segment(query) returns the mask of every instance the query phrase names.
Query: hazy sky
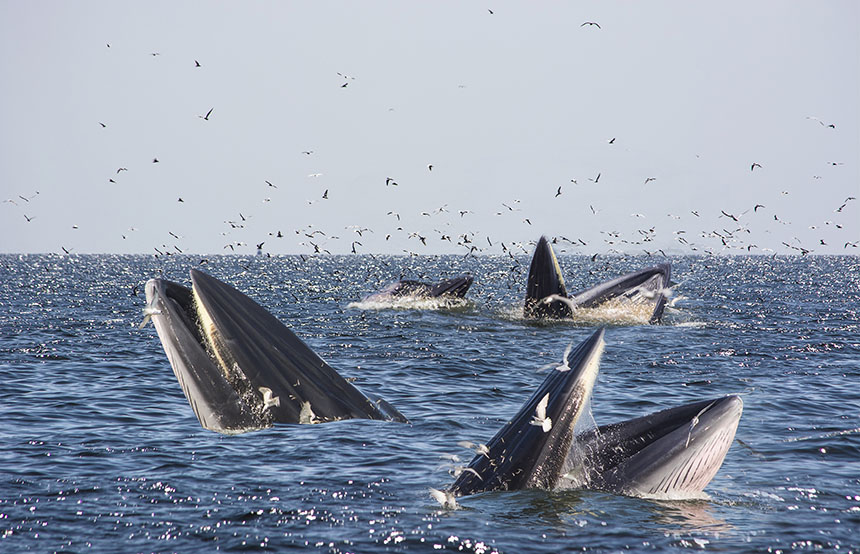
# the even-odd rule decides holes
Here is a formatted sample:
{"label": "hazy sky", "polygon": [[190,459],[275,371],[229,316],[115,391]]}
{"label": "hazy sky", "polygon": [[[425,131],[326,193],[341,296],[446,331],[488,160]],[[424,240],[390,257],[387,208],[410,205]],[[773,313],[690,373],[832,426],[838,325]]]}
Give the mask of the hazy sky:
{"label": "hazy sky", "polygon": [[0,197],[0,252],[118,252],[253,253],[258,242],[270,253],[350,253],[504,253],[503,246],[521,252],[542,234],[564,237],[555,250],[570,252],[763,253],[860,253],[846,242],[860,241],[860,200],[845,200],[860,195],[860,84],[860,3],[855,1],[601,2],[40,2],[0,0]]}

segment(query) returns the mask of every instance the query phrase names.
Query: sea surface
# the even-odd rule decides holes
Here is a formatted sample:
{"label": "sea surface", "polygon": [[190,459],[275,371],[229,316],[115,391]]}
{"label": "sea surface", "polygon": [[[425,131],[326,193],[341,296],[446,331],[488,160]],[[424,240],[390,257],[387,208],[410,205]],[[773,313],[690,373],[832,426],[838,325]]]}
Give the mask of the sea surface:
{"label": "sea surface", "polygon": [[[674,303],[661,325],[643,325],[641,318],[610,312],[585,314],[577,321],[536,324],[520,318],[529,258],[332,256],[318,257],[1,255],[0,272],[0,551],[203,552],[214,551],[393,552],[731,551],[860,551],[860,257],[673,257]],[[457,455],[467,464],[473,453],[457,445],[457,441],[487,442],[546,377],[537,369],[559,361],[568,344],[582,341],[599,325],[606,325],[606,346],[591,407],[597,424],[640,416],[666,407],[729,394],[741,394],[745,408],[734,443],[703,500],[657,501],[585,490],[492,492],[459,499],[460,509],[444,510],[427,492],[453,482],[443,455]],[[142,328],[145,280],[159,276],[189,285],[189,268],[199,268],[245,292],[280,319],[337,370],[364,391],[381,395],[410,419],[410,425],[357,419],[318,425],[283,425],[231,437],[202,430],[181,390],[152,325]],[[437,280],[468,272],[476,277],[463,305],[368,305],[360,299],[400,277]],[[657,263],[658,258],[559,256],[570,291]]]}

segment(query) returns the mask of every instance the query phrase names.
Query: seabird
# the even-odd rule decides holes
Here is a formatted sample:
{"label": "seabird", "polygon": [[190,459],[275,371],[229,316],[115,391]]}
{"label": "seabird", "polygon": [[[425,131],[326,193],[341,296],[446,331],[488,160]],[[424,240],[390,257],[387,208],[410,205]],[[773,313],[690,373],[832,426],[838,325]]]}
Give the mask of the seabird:
{"label": "seabird", "polygon": [[319,423],[319,421],[314,413],[311,408],[310,402],[305,400],[302,404],[299,420],[299,424],[310,424]]}
{"label": "seabird", "polygon": [[477,444],[470,441],[458,441],[457,445],[474,451],[478,454],[486,456],[484,457],[489,457],[489,451],[488,447],[484,444]]}
{"label": "seabird", "polygon": [[[458,508],[459,506],[454,495],[450,492],[446,491],[441,491],[431,487],[429,491],[432,497],[444,508],[453,510]],[[490,11],[491,15],[494,12]]]}
{"label": "seabird", "polygon": [[538,403],[535,410],[535,414],[529,424],[541,427],[544,433],[549,432],[552,427],[551,419],[546,416],[546,410],[549,399],[549,393],[547,393]]}

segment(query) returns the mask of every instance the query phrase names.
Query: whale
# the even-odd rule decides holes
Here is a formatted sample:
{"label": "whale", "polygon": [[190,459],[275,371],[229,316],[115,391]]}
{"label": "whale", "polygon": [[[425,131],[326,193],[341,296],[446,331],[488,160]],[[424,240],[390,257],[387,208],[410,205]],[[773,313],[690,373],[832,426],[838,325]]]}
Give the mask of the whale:
{"label": "whale", "polygon": [[568,294],[557,258],[548,240],[542,235],[536,245],[529,269],[523,313],[526,319],[558,319],[571,317],[577,308],[593,308],[611,300],[615,300],[633,305],[646,305],[650,307],[649,323],[653,324],[661,321],[666,303],[668,290],[671,285],[671,265],[666,263],[629,273],[597,285]]}
{"label": "whale", "polygon": [[427,283],[415,280],[400,280],[389,285],[383,289],[364,298],[363,302],[377,302],[403,298],[416,298],[420,299],[445,297],[450,298],[463,298],[472,284],[474,279],[469,275],[462,275],[437,283]]}
{"label": "whale", "polygon": [[719,470],[732,443],[741,417],[743,403],[739,396],[726,396],[662,410],[649,415],[584,430],[583,415],[588,412],[602,354],[605,347],[604,331],[601,327],[577,346],[566,351],[561,364],[555,367],[520,409],[481,449],[447,491],[451,498],[496,490],[581,488],[634,496],[661,498],[687,498],[701,494]]}
{"label": "whale", "polygon": [[407,422],[406,418],[385,400],[373,395],[365,395],[330,366],[278,319],[251,298],[229,285],[199,270],[191,269],[191,288],[165,279],[150,279],[145,285],[146,303],[142,327],[151,319],[177,379],[194,413],[204,429],[226,434],[234,434],[268,427],[280,423],[321,423],[345,419],[358,418]]}

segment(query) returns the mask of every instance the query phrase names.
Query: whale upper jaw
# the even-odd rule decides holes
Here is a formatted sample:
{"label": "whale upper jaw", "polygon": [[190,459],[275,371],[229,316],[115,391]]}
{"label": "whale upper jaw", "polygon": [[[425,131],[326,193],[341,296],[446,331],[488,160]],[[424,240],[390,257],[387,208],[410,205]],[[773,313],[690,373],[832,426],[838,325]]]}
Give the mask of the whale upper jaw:
{"label": "whale upper jaw", "polygon": [[573,313],[568,305],[560,301],[542,302],[546,298],[553,295],[566,297],[567,293],[560,267],[554,252],[545,236],[541,236],[535,247],[529,270],[524,307],[524,318],[559,318],[570,317]]}
{"label": "whale upper jaw", "polygon": [[275,423],[299,423],[309,407],[314,413],[313,423],[352,418],[406,420],[397,410],[382,400],[371,400],[342,377],[269,312],[238,290],[200,271],[191,270],[192,289],[160,278],[146,283],[147,308],[175,374],[193,410],[204,428],[223,433],[234,433],[267,427]]}
{"label": "whale upper jaw", "polygon": [[[477,473],[463,471],[449,490],[457,496],[492,490],[509,490],[525,488],[554,488],[566,470],[566,455],[573,443],[576,424],[588,405],[599,368],[599,362],[604,346],[604,329],[599,329],[565,357],[565,370],[553,369],[543,383],[517,413],[486,445],[489,453],[477,455],[468,466]],[[532,423],[538,405],[547,394],[546,417],[552,423],[549,429]]]}

